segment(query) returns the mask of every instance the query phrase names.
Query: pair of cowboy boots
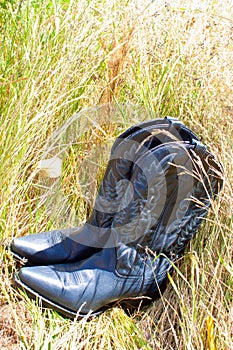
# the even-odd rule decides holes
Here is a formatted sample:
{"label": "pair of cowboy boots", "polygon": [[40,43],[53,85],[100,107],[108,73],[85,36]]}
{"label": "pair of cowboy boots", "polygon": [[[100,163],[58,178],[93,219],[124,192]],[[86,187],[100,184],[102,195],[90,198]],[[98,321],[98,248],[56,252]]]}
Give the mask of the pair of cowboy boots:
{"label": "pair of cowboy boots", "polygon": [[30,265],[22,267],[15,277],[15,282],[17,286],[26,290],[29,295],[40,297],[46,305],[69,317],[83,316],[102,312],[114,302],[124,300],[131,300],[141,297],[154,298],[160,289],[166,284],[168,272],[177,258],[181,256],[188,242],[192,239],[206,214],[213,198],[217,195],[222,185],[222,168],[194,133],[177,119],[166,117],[167,118],[148,121],[132,127],[118,137],[112,147],[110,158],[91,216],[83,226],[78,228],[46,232],[13,239],[11,250],[16,258],[28,261]]}

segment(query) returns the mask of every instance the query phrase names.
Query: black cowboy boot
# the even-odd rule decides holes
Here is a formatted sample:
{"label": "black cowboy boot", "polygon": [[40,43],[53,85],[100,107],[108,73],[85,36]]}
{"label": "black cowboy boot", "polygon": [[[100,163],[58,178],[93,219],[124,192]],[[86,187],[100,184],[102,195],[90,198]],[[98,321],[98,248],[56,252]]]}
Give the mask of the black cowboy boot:
{"label": "black cowboy boot", "polygon": [[[212,199],[219,191],[222,183],[221,176],[222,170],[211,155],[200,142],[190,136],[190,140],[182,144],[178,142],[171,141],[157,146],[141,155],[133,166],[131,179],[124,198],[123,209],[115,213],[111,227],[112,247],[105,248],[81,262],[44,266],[23,267],[15,280],[17,285],[33,296],[38,296],[49,306],[70,317],[83,316],[89,313],[97,314],[101,312],[113,302],[143,296],[152,298],[158,290],[166,281],[171,264],[182,252],[186,244],[195,234],[201,222],[201,218],[206,214]],[[194,195],[199,196],[194,200]]]}
{"label": "black cowboy boot", "polygon": [[118,199],[119,183],[123,180],[128,180],[131,175],[131,169],[136,157],[144,150],[137,151],[139,146],[144,140],[144,149],[150,148],[161,142],[157,137],[149,138],[156,127],[157,130],[163,129],[178,128],[183,124],[174,119],[166,119],[160,119],[142,123],[130,128],[118,137],[112,147],[111,155],[95,206],[91,216],[84,226],[76,228],[50,231],[22,237],[14,239],[11,245],[11,250],[14,256],[20,260],[27,261],[34,265],[70,262],[85,259],[105,246],[109,238],[109,228],[115,213],[118,209],[119,197]]}

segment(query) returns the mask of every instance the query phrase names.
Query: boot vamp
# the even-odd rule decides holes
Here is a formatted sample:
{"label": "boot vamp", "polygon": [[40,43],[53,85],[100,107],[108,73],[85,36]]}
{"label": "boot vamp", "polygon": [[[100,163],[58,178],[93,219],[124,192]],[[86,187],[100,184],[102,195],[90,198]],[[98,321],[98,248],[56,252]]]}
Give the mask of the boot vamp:
{"label": "boot vamp", "polygon": [[154,281],[154,276],[152,273],[149,278],[144,278],[143,272],[139,275],[125,278],[116,274],[113,262],[116,257],[113,249],[108,249],[102,252],[102,256],[99,252],[92,257],[80,263],[73,263],[73,264],[25,267],[20,270],[19,275],[20,280],[33,291],[37,293],[46,299],[51,301],[69,310],[77,312],[88,313],[90,310],[95,311],[114,301],[132,297],[136,297],[146,295],[151,286],[152,281]]}

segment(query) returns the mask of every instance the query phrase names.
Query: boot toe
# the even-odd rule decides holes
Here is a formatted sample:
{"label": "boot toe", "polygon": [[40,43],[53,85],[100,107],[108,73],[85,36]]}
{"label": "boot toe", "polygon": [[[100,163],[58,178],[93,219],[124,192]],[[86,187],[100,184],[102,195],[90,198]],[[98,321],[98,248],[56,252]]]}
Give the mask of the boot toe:
{"label": "boot toe", "polygon": [[21,237],[13,239],[12,243],[11,244],[11,251],[13,254],[15,256],[21,260],[26,259],[27,259],[33,255],[38,249],[38,244],[36,245],[34,241],[32,241],[30,236],[25,236],[27,237]]}
{"label": "boot toe", "polygon": [[19,272],[17,278],[19,283],[15,283],[24,288],[28,292],[35,297],[39,297],[48,305],[53,307],[55,305],[59,310],[59,306],[74,313],[80,311],[84,314],[86,314],[90,311],[90,307],[86,308],[85,306],[86,302],[90,297],[89,292],[93,291],[92,280],[91,275],[85,283],[81,272],[77,271],[72,271],[66,270],[66,265],[58,265],[54,266],[43,266],[23,267]]}
{"label": "boot toe", "polygon": [[65,259],[68,253],[66,250],[68,249],[64,243],[66,239],[66,235],[62,231],[58,230],[53,230],[55,231],[51,231],[34,234],[17,238],[14,239],[11,244],[11,251],[14,256],[21,260],[25,259],[30,261],[31,263],[36,264],[47,263],[52,263],[58,259],[58,257],[61,259]]}
{"label": "boot toe", "polygon": [[19,279],[28,287],[32,290],[36,291],[40,295],[45,297],[50,298],[52,293],[52,297],[59,295],[63,289],[61,280],[58,277],[54,272],[53,269],[47,266],[35,266],[31,267],[25,267],[20,270],[18,274]]}

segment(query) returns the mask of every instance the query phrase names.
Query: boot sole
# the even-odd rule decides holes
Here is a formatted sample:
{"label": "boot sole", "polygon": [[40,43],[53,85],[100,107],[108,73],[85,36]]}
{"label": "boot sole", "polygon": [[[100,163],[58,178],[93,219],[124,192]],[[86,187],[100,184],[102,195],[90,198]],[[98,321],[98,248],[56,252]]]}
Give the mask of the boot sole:
{"label": "boot sole", "polygon": [[51,308],[66,317],[74,319],[81,319],[85,317],[91,317],[96,316],[104,312],[107,308],[108,307],[105,307],[101,309],[94,312],[91,312],[87,314],[83,314],[77,311],[77,312],[68,309],[58,304],[57,304],[36,292],[36,291],[32,289],[24,283],[18,278],[17,274],[15,274],[14,279],[14,284],[17,288],[26,292],[28,296],[35,300],[36,299],[40,299],[42,303],[42,306],[46,308]]}

